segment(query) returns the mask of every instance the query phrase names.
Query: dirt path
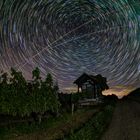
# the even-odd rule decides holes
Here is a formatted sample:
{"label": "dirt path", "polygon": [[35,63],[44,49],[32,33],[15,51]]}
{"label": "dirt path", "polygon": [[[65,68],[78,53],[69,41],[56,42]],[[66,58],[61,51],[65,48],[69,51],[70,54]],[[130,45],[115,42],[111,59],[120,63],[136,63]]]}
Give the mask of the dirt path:
{"label": "dirt path", "polygon": [[44,130],[40,131],[27,134],[23,134],[23,135],[11,138],[8,139],[11,140],[52,140],[61,139],[63,138],[65,134],[69,134],[73,128],[78,129],[78,127],[80,127],[89,120],[92,116],[98,112],[99,112],[99,109],[92,109],[94,110],[89,110],[81,112],[75,112],[73,116],[72,116],[67,120],[61,120],[59,124],[59,122],[55,122],[50,128],[47,128],[47,130]]}
{"label": "dirt path", "polygon": [[108,129],[103,136],[101,140],[140,140],[140,103],[137,102],[132,100],[122,100],[124,101],[119,101],[116,106],[111,123]]}

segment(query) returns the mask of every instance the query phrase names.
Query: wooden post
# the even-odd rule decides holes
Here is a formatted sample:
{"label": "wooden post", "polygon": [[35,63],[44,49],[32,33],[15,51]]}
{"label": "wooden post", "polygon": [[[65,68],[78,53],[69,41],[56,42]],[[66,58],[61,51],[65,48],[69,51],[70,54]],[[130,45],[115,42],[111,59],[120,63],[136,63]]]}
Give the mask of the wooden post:
{"label": "wooden post", "polygon": [[79,92],[79,84],[78,86],[78,94]]}
{"label": "wooden post", "polygon": [[95,95],[95,91],[96,93],[95,88],[95,83],[94,85],[94,99],[96,98]]}
{"label": "wooden post", "polygon": [[72,116],[74,112],[74,103],[72,103]]}
{"label": "wooden post", "polygon": [[93,94],[94,96],[94,89],[92,84],[92,98],[94,98]]}
{"label": "wooden post", "polygon": [[86,85],[86,94],[87,92],[87,83]]}
{"label": "wooden post", "polygon": [[95,94],[96,97],[94,98],[98,98],[98,89],[97,85],[95,85],[96,89],[95,88],[96,92],[96,96]]}

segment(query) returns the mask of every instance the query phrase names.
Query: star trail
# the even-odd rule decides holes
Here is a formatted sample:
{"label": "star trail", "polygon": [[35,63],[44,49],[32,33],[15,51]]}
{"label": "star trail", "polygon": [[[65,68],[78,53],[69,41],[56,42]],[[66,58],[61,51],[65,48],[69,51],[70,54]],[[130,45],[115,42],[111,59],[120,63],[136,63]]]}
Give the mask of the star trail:
{"label": "star trail", "polygon": [[48,72],[52,74],[55,80],[57,80],[61,90],[65,90],[67,88],[71,89],[73,86],[73,81],[84,72],[89,73],[94,75],[101,74],[106,77],[110,86],[124,85],[125,86],[132,85],[136,87],[140,85],[140,28],[139,30],[140,22],[140,2],[137,0],[1,0],[0,3],[0,69],[9,72],[10,68],[13,67],[23,72],[23,73],[27,79],[31,79],[31,70],[37,66],[40,68],[42,77]]}

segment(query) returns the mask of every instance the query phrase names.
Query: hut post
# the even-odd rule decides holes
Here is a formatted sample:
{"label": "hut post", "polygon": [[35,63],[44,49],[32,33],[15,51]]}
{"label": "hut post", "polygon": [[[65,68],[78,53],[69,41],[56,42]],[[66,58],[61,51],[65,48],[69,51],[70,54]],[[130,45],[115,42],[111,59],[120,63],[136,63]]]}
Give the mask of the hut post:
{"label": "hut post", "polygon": [[78,86],[78,94],[79,92],[79,84]]}
{"label": "hut post", "polygon": [[95,83],[94,86],[94,99],[96,98],[95,95],[96,97],[95,93],[96,95],[95,91],[96,93],[95,87]]}

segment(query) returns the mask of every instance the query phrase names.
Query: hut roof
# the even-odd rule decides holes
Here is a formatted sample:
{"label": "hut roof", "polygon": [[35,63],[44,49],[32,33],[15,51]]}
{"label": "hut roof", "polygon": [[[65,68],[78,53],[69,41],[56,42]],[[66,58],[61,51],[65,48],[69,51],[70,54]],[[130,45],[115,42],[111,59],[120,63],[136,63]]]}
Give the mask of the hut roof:
{"label": "hut roof", "polygon": [[103,87],[101,88],[104,90],[105,89],[109,89],[109,87],[108,87],[106,78],[99,74],[95,76],[93,75],[89,75],[85,73],[84,72],[81,76],[74,81],[74,84],[80,85],[84,83],[89,80],[93,81],[93,83],[98,84]]}

